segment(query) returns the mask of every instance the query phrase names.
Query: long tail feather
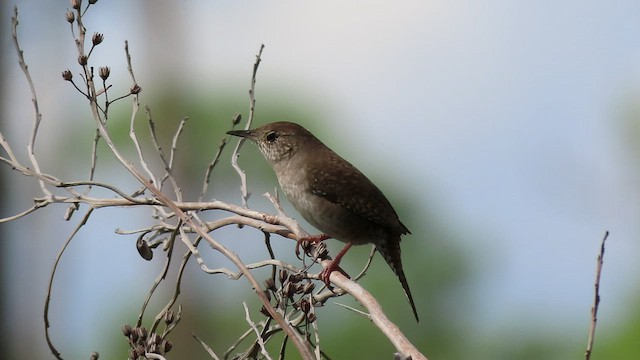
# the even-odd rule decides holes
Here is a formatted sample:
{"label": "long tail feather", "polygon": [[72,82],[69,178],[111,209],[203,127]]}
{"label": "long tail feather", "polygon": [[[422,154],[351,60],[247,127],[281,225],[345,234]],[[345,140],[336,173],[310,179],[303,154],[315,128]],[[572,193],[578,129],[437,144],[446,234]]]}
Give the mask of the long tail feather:
{"label": "long tail feather", "polygon": [[408,300],[411,306],[417,322],[419,321],[417,310],[406,278],[402,266],[400,244],[400,237],[398,234],[396,238],[384,239],[390,241],[384,241],[382,246],[376,243],[376,248],[380,253],[399,279]]}

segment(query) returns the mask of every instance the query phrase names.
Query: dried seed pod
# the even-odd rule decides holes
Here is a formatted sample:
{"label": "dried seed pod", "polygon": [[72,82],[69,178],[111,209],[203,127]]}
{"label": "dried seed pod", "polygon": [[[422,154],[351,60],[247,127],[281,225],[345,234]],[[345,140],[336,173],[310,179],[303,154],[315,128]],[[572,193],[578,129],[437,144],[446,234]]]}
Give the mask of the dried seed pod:
{"label": "dried seed pod", "polygon": [[297,283],[304,279],[304,275],[301,273],[291,273],[288,278],[290,282],[295,283]]}
{"label": "dried seed pod", "polygon": [[137,333],[140,340],[145,340],[147,337],[148,333],[146,328],[144,327],[138,327],[140,328],[136,328]]}
{"label": "dried seed pod", "polygon": [[175,312],[170,310],[164,314],[164,315],[163,319],[166,324],[170,324],[174,322],[176,317]]}
{"label": "dried seed pod", "polygon": [[72,23],[75,21],[75,14],[71,11],[70,10],[66,12],[65,17],[67,22]]}
{"label": "dried seed pod", "polygon": [[269,278],[264,281],[264,282],[266,289],[270,290],[275,291],[275,283],[273,279],[271,278]]}
{"label": "dried seed pod", "polygon": [[146,350],[144,346],[142,345],[137,345],[135,349],[135,353],[136,353],[138,357],[143,356],[146,352]]}
{"label": "dried seed pod", "polygon": [[110,68],[105,66],[106,67],[100,67],[99,70],[99,76],[103,79],[101,80],[106,81],[110,74]]}
{"label": "dried seed pod", "polygon": [[310,323],[313,323],[317,318],[315,314],[316,313],[308,313],[310,314],[306,314],[307,321]]}
{"label": "dried seed pod", "polygon": [[308,282],[308,283],[304,285],[303,293],[306,294],[307,294],[311,293],[314,289],[315,288],[315,284],[311,282]]}
{"label": "dried seed pod", "polygon": [[137,326],[136,328],[133,328],[130,335],[130,339],[135,343],[138,341],[139,337],[139,334]]}
{"label": "dried seed pod", "polygon": [[69,70],[64,70],[62,73],[62,78],[66,81],[72,81],[73,75],[71,71]]}
{"label": "dried seed pod", "polygon": [[240,113],[236,113],[233,118],[232,120],[232,124],[235,126],[236,125],[240,122],[242,117]]}
{"label": "dried seed pod", "polygon": [[137,240],[136,243],[136,247],[141,257],[146,260],[149,261],[153,258],[153,253],[148,244],[146,240],[145,241],[141,235]]}
{"label": "dried seed pod", "polygon": [[130,93],[136,95],[134,94],[139,94],[142,90],[142,89],[139,85],[136,84],[130,89]]}
{"label": "dried seed pod", "polygon": [[261,313],[267,317],[269,318],[273,317],[271,315],[265,307],[264,305],[263,305],[260,310]]}
{"label": "dried seed pod", "polygon": [[311,306],[308,300],[304,299],[303,298],[300,302],[300,308],[303,313],[308,314],[311,308]]}
{"label": "dried seed pod", "polygon": [[128,337],[131,335],[132,331],[132,327],[130,325],[126,324],[122,327],[122,331],[125,336]]}
{"label": "dried seed pod", "polygon": [[172,348],[173,347],[172,342],[171,342],[168,340],[164,340],[162,344],[162,345],[164,349],[164,353],[168,353]]}
{"label": "dried seed pod", "polygon": [[98,45],[103,42],[104,38],[104,35],[101,33],[95,32],[92,37],[92,42],[94,46]]}
{"label": "dried seed pod", "polygon": [[282,269],[280,269],[279,274],[279,279],[282,286],[288,278],[288,272],[286,270]]}

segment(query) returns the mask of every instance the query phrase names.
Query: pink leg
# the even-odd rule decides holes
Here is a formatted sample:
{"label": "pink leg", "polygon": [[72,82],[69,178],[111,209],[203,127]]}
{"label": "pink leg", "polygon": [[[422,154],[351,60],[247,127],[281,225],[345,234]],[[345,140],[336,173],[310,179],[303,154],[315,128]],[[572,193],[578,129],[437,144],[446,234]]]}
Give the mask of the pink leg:
{"label": "pink leg", "polygon": [[331,238],[330,236],[323,234],[318,234],[320,235],[316,235],[305,237],[299,238],[297,241],[295,251],[297,257],[300,258],[300,247],[303,242],[305,242],[318,243],[327,239]]}
{"label": "pink leg", "polygon": [[[328,286],[330,285],[330,276],[333,271],[338,270],[344,273],[340,268],[339,270],[339,264],[342,258],[350,248],[352,245],[352,243],[347,243],[343,249],[339,252],[328,267],[324,269],[320,274],[320,276],[324,283]],[[348,276],[345,272],[345,276],[349,277]]]}

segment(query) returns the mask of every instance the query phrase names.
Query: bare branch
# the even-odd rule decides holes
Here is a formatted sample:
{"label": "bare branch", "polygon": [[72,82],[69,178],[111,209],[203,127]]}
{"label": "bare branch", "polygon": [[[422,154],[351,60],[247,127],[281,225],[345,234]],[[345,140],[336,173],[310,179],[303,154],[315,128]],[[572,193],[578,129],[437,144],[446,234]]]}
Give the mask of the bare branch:
{"label": "bare branch", "polygon": [[61,360],[60,352],[56,349],[51,340],[49,332],[50,323],[49,322],[49,308],[54,278],[61,258],[71,241],[82,227],[84,226],[92,213],[94,209],[90,207],[81,221],[77,225],[68,237],[56,257],[49,280],[46,298],[45,300],[44,311],[45,335],[48,346],[52,353],[57,359]]}
{"label": "bare branch", "polygon": [[3,223],[12,221],[20,218],[26,216],[42,207],[44,207],[39,204],[41,203],[36,203],[35,205],[28,209],[22,212],[15,215],[4,218],[0,218],[0,223]]}
{"label": "bare branch", "polygon": [[[239,152],[245,140],[244,138],[240,138],[234,150],[231,160],[233,167],[241,178],[241,182],[242,200],[243,206],[248,207],[247,201],[250,196],[250,194],[247,187],[246,174],[240,167],[237,162],[239,156]],[[245,127],[245,130],[250,130],[253,119],[255,107],[255,87],[257,72],[259,66],[261,62],[261,56],[264,48],[264,44],[262,44],[256,57],[256,60],[254,64],[249,93],[250,97],[250,109],[249,118]]]}
{"label": "bare branch", "polygon": [[594,286],[594,303],[591,309],[591,319],[587,348],[585,352],[585,360],[590,360],[594,342],[595,336],[595,332],[597,320],[597,316],[600,299],[599,291],[600,285],[600,280],[603,263],[603,259],[605,250],[605,243],[609,235],[609,231],[606,231],[603,238],[601,243],[600,252],[597,258],[596,269],[595,281]]}
{"label": "bare branch", "polygon": [[[362,305],[366,308],[372,321],[387,337],[398,351],[406,356],[411,356],[413,360],[423,360],[427,358],[417,350],[395,324],[388,319],[381,306],[373,296],[358,284],[350,280],[338,271],[333,271],[330,276],[331,282],[351,295]],[[323,260],[323,266],[327,266],[331,263],[327,260]]]}
{"label": "bare branch", "polygon": [[187,118],[183,118],[174,137],[173,144],[170,154],[170,160],[167,160],[158,141],[155,129],[155,124],[151,115],[151,109],[147,106],[144,107],[148,117],[148,122],[151,134],[151,140],[165,168],[165,174],[158,184],[158,188],[161,190],[165,180],[169,178],[176,196],[177,201],[182,201],[182,192],[174,176],[173,175],[172,168],[174,152],[176,148],[177,139],[182,131],[182,129]]}
{"label": "bare branch", "polygon": [[210,347],[201,339],[194,333],[191,333],[192,337],[198,341],[201,345],[207,352],[210,355],[212,359],[216,360],[220,360],[220,359]]}
{"label": "bare branch", "polygon": [[258,329],[253,321],[252,321],[245,301],[243,301],[243,307],[245,311],[245,319],[246,321],[256,334],[257,341],[260,347],[261,352],[265,357],[267,359],[271,360],[271,358],[268,353],[265,347],[265,344],[262,337],[263,336]]}
{"label": "bare branch", "polygon": [[[161,272],[154,282],[142,306],[136,325],[138,327],[142,325],[142,320],[147,306],[153,294],[162,280],[164,280],[168,272],[172,257],[175,241],[178,231],[174,231],[169,241],[169,246],[167,254],[167,258],[164,266]],[[155,333],[155,328],[157,324],[155,324],[150,330]]]}
{"label": "bare branch", "polygon": [[[29,86],[32,98],[32,101],[34,109],[34,119],[30,139],[27,145],[28,155],[35,172],[40,173],[40,166],[35,156],[35,152],[34,148],[41,120],[42,120],[42,114],[40,113],[36,90],[27,65],[25,61],[23,51],[20,47],[17,34],[18,20],[18,9],[16,5],[14,8],[14,14],[12,18],[12,36],[19,62],[19,64],[24,74]],[[47,189],[43,180],[39,180],[40,187],[44,194],[50,195],[51,193]]]}
{"label": "bare branch", "polygon": [[[217,150],[217,151],[212,160],[209,164],[207,168],[203,182],[203,186],[199,197],[199,201],[203,201],[207,191],[210,180],[211,175],[215,166],[216,166],[219,161],[221,154],[227,143],[226,138],[222,138]],[[241,117],[240,113],[236,113],[232,120],[232,130],[236,125],[240,121]]]}

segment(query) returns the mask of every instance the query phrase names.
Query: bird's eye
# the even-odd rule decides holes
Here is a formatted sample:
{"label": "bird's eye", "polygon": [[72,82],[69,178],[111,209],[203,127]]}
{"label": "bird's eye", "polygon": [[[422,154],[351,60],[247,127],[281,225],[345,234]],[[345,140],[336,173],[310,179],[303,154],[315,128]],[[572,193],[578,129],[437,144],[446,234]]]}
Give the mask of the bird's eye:
{"label": "bird's eye", "polygon": [[266,135],[266,141],[270,143],[274,142],[279,136],[279,135],[277,132],[273,131]]}

